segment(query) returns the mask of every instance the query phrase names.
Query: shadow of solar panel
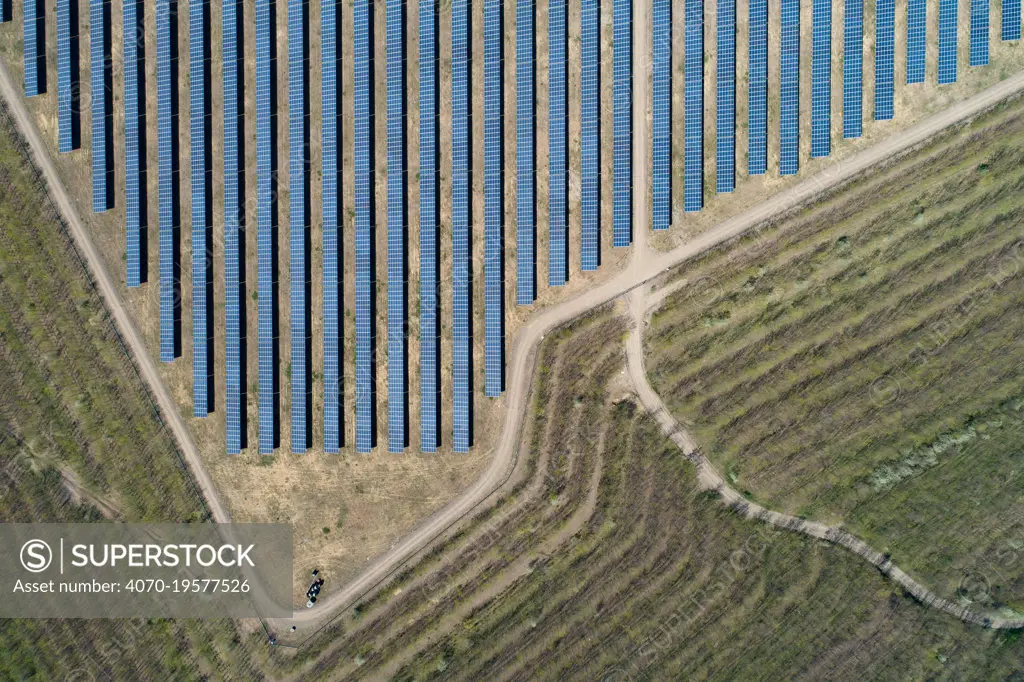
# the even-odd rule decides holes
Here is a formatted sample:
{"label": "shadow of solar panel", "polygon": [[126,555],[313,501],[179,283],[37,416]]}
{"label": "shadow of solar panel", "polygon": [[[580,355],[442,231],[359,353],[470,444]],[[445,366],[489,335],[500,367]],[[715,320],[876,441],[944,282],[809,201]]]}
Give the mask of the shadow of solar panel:
{"label": "shadow of solar panel", "polygon": [[241,175],[243,136],[240,95],[240,80],[243,62],[239,48],[239,39],[241,28],[241,0],[226,0],[222,6],[222,24],[224,175],[224,267],[225,289],[225,402],[226,448],[228,454],[238,454],[245,445],[246,435],[245,383],[244,314],[244,293],[241,286],[241,266],[244,259],[244,236],[243,189]]}
{"label": "shadow of solar panel", "polygon": [[812,9],[812,86],[811,119],[811,158],[829,156],[831,149],[830,141],[831,125],[831,0],[813,0]]}
{"label": "shadow of solar panel", "polygon": [[671,0],[652,0],[652,65],[651,76],[652,98],[652,226],[655,231],[668,229],[671,222],[671,98],[672,38],[672,9]]}
{"label": "shadow of solar panel", "polygon": [[989,39],[990,9],[989,0],[971,0],[970,9],[970,28],[969,61],[970,66],[982,66],[989,64]]}
{"label": "shadow of solar panel", "polygon": [[799,171],[799,81],[800,59],[799,36],[800,29],[799,0],[782,0],[781,5],[780,89],[780,175],[793,175]]}
{"label": "shadow of solar panel", "polygon": [[440,349],[439,326],[440,307],[438,283],[439,268],[438,229],[439,212],[438,197],[438,47],[437,32],[438,24],[436,0],[419,0],[419,53],[420,177],[420,374],[421,396],[421,451],[434,453],[440,445]]}
{"label": "shadow of solar panel", "polygon": [[844,21],[843,86],[843,138],[859,138],[862,134],[863,66],[863,0],[845,0]]}
{"label": "shadow of solar panel", "polygon": [[484,0],[484,187],[485,253],[484,269],[485,281],[485,396],[498,397],[504,389],[504,280],[503,223],[504,219],[503,120],[503,15],[502,0]]}
{"label": "shadow of solar panel", "polygon": [[620,247],[631,245],[632,239],[632,41],[632,4],[630,0],[615,0],[613,7],[613,75],[614,79],[613,124],[613,246]]}
{"label": "shadow of solar panel", "polygon": [[452,8],[452,247],[453,425],[453,448],[455,452],[467,452],[472,443],[472,326],[471,311],[472,277],[470,241],[470,102],[469,93],[470,59],[469,31],[470,21],[468,0],[453,0]]}
{"label": "shadow of solar panel", "polygon": [[749,11],[749,75],[748,98],[748,175],[764,175],[767,170],[767,35],[768,19],[767,0],[750,0]]}
{"label": "shadow of solar panel", "polygon": [[895,0],[876,0],[876,48],[875,71],[875,107],[874,116],[875,120],[888,120],[893,118],[894,112],[893,106],[894,90],[894,64]]}
{"label": "shadow of solar panel", "polygon": [[566,283],[568,275],[568,105],[567,4],[565,0],[550,0],[549,9],[549,227],[549,267],[548,280],[549,286],[560,286]]}
{"label": "shadow of solar panel", "polygon": [[533,0],[516,0],[516,87],[517,97],[516,120],[517,250],[516,254],[517,268],[516,301],[518,305],[528,305],[533,303],[536,297],[536,191],[535,170],[536,166],[535,129],[535,9]]}
{"label": "shadow of solar panel", "polygon": [[735,186],[735,144],[736,132],[735,109],[735,53],[736,13],[735,0],[720,0],[717,7],[717,41],[718,49],[716,81],[717,85],[716,110],[716,191],[720,193],[732,192]]}
{"label": "shadow of solar panel", "polygon": [[703,0],[686,0],[685,9],[685,55],[684,76],[685,80],[684,123],[684,212],[699,211],[703,206],[703,115],[704,101],[703,64],[704,56],[703,33]]}
{"label": "shadow of solar panel", "polygon": [[938,43],[939,47],[938,64],[938,84],[954,83],[957,79],[957,39],[958,5],[957,0],[939,0],[939,36]]}
{"label": "shadow of solar panel", "polygon": [[600,223],[601,209],[600,144],[600,0],[581,0],[581,266],[584,271],[593,271],[599,267],[601,254]]}

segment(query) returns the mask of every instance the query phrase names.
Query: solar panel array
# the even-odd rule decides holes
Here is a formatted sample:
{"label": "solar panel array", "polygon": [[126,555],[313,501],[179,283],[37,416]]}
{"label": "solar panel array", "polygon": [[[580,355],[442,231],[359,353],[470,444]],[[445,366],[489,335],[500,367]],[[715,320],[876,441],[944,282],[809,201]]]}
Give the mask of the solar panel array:
{"label": "solar panel array", "polygon": [[434,453],[440,445],[440,340],[439,329],[440,307],[438,281],[439,246],[438,241],[439,208],[438,195],[438,40],[437,35],[438,21],[436,0],[419,0],[419,41],[420,193],[420,375],[421,397],[421,451]]}
{"label": "solar panel array", "polygon": [[684,211],[699,211],[703,206],[703,60],[704,56],[703,41],[703,0],[686,0],[685,9],[685,67],[684,174]]}
{"label": "solar panel array", "polygon": [[112,149],[111,138],[113,134],[111,117],[107,116],[108,99],[111,95],[107,86],[108,61],[109,57],[107,47],[109,39],[104,0],[90,0],[90,39],[92,166],[93,212],[104,212],[110,208],[108,181],[110,177],[108,170],[108,149]]}
{"label": "solar panel array", "polygon": [[632,0],[614,0],[613,13],[613,75],[614,79],[613,134],[613,244],[617,247],[628,246],[632,240],[632,63]]}
{"label": "solar panel array", "polygon": [[274,230],[274,181],[272,164],[274,135],[271,105],[272,101],[271,42],[276,37],[270,21],[270,0],[258,0],[255,4],[256,139],[257,173],[257,260],[259,423],[259,450],[263,455],[272,452],[276,445],[277,429],[276,391],[277,387],[275,326],[274,321],[274,282],[273,261],[276,254],[273,244]]}
{"label": "solar panel array", "polygon": [[70,0],[57,0],[56,6],[57,26],[58,83],[57,88],[58,112],[58,150],[63,153],[72,151],[75,147],[73,138],[72,83],[71,15]]}
{"label": "solar panel array", "polygon": [[453,347],[453,448],[455,452],[467,452],[472,442],[472,348],[470,223],[469,205],[470,187],[470,154],[469,33],[470,27],[469,0],[453,0],[452,7],[452,321]]}
{"label": "solar panel array", "polygon": [[534,0],[516,0],[516,82],[517,104],[516,112],[517,214],[517,271],[516,302],[520,305],[531,305],[536,297],[536,258],[535,163],[536,159],[535,138],[535,13]]}
{"label": "solar panel array", "polygon": [[1021,37],[1021,0],[1003,0],[1002,5],[1001,30],[1001,40],[1019,40]]}
{"label": "solar panel array", "polygon": [[321,0],[321,46],[322,56],[321,89],[322,103],[321,156],[323,291],[323,329],[324,451],[330,453],[339,452],[342,441],[341,390],[341,354],[342,340],[341,327],[339,214],[340,185],[338,145],[339,102],[338,83],[338,34],[339,18],[336,0]]}
{"label": "solar panel array", "polygon": [[732,192],[735,185],[735,82],[736,4],[735,0],[719,0],[717,11],[717,57],[716,142],[716,191],[720,193]]}
{"label": "solar panel array", "polygon": [[174,199],[174,168],[173,157],[175,144],[172,99],[173,76],[172,72],[171,19],[169,0],[158,0],[156,8],[158,130],[159,249],[160,255],[160,357],[163,362],[174,361],[176,350],[176,271],[174,238],[177,227],[174,223],[175,212]]}
{"label": "solar panel array", "polygon": [[307,323],[309,304],[307,297],[308,268],[306,244],[309,229],[306,213],[307,145],[305,34],[304,0],[288,0],[288,62],[289,84],[288,88],[289,134],[289,218],[290,310],[291,366],[290,370],[291,390],[291,448],[293,453],[303,453],[309,446],[308,409],[309,369],[307,358],[309,331]]}
{"label": "solar panel array", "polygon": [[373,148],[373,57],[372,22],[373,0],[356,0],[353,13],[354,83],[355,222],[356,300],[356,450],[364,454],[373,448],[376,440],[375,339],[374,299],[375,295],[373,202],[374,182],[372,158]]}
{"label": "solar panel array", "polygon": [[907,84],[923,83],[925,78],[927,19],[927,0],[908,0],[907,15]]}
{"label": "solar panel array", "polygon": [[970,66],[980,66],[989,64],[989,37],[990,9],[989,0],[971,0],[970,9],[970,28],[969,61]]}
{"label": "solar panel array", "polygon": [[[189,53],[191,201],[192,288],[193,344],[193,416],[204,417],[209,413],[208,391],[209,361],[207,350],[209,334],[208,323],[207,279],[208,273],[207,261],[210,249],[208,238],[206,151],[206,95],[207,27],[205,21],[205,1],[191,0],[189,4]],[[102,4],[103,0],[90,0],[95,4]]]}
{"label": "solar panel array", "polygon": [[830,155],[831,146],[831,0],[813,0],[812,7],[812,91],[811,114],[811,158],[821,157]]}
{"label": "solar panel array", "polygon": [[25,0],[23,8],[23,54],[25,95],[30,97],[42,94],[45,90],[45,67],[43,62],[45,53],[45,44],[43,44],[43,28],[42,14],[43,0]]}
{"label": "solar panel array", "polygon": [[502,71],[503,33],[502,0],[484,0],[484,153],[485,283],[485,396],[498,397],[504,389],[504,375],[503,208],[504,203],[503,178],[503,84]]}
{"label": "solar panel array", "polygon": [[938,84],[946,84],[956,82],[957,78],[957,48],[958,0],[939,0],[939,28],[938,45],[939,49],[938,62]]}
{"label": "solar panel array", "polygon": [[767,0],[750,0],[749,13],[749,79],[748,102],[748,175],[760,175],[767,173],[767,103],[768,77],[767,73],[768,49],[768,17]]}
{"label": "solar panel array", "polygon": [[140,99],[139,80],[142,66],[139,60],[138,37],[142,33],[135,0],[124,0],[123,5],[124,46],[123,50],[125,165],[126,255],[126,282],[128,287],[138,287],[141,283],[141,271],[140,234],[141,226],[140,189],[141,171],[143,163],[143,151],[140,147],[140,114],[145,105]]}
{"label": "solar panel array", "polygon": [[549,260],[549,272],[548,281],[550,286],[560,286],[566,283],[568,276],[568,80],[567,28],[568,17],[566,0],[550,0],[549,11]]}
{"label": "solar panel array", "polygon": [[241,231],[244,222],[242,189],[239,173],[242,161],[240,155],[241,112],[239,108],[239,87],[243,63],[239,49],[240,19],[238,0],[226,0],[222,5],[222,34],[224,146],[224,267],[225,289],[225,390],[226,451],[230,454],[240,454],[243,443],[244,388],[242,384],[242,369],[245,361],[241,347],[242,328],[241,313],[245,298],[240,283],[240,266],[244,259],[244,237]]}
{"label": "solar panel array", "polygon": [[671,199],[671,146],[672,136],[671,123],[672,7],[671,0],[652,0],[652,67],[651,71],[652,103],[652,229],[664,230],[669,228],[672,216]]}
{"label": "solar panel array", "polygon": [[7,2],[0,2],[0,24],[8,21],[11,19],[10,14],[7,10],[8,10]]}
{"label": "solar panel array", "polygon": [[581,215],[581,266],[584,271],[596,270],[600,264],[600,216],[601,212],[600,169],[600,0],[581,0]]}
{"label": "solar panel array", "polygon": [[405,202],[406,187],[405,126],[405,21],[403,0],[386,0],[387,98],[387,165],[388,273],[388,394],[389,452],[402,452],[407,444],[407,363],[405,275],[406,253],[406,225]]}
{"label": "solar panel array", "polygon": [[843,88],[843,138],[859,138],[862,134],[863,65],[863,0],[845,0],[844,21]]}
{"label": "solar panel array", "polygon": [[876,38],[875,73],[875,109],[874,114],[875,120],[891,120],[894,115],[893,103],[894,93],[894,54],[895,20],[895,0],[876,0]]}
{"label": "solar panel array", "polygon": [[781,0],[780,102],[780,175],[797,174],[799,167],[799,123],[800,15],[800,0]]}

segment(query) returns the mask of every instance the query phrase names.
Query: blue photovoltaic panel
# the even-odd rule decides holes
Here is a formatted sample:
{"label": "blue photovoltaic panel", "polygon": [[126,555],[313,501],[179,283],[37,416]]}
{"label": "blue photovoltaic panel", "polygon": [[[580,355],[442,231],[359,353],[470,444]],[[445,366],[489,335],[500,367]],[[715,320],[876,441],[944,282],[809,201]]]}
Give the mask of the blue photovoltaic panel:
{"label": "blue photovoltaic panel", "polygon": [[419,0],[419,29],[420,73],[419,96],[420,134],[420,372],[421,398],[421,451],[434,453],[440,445],[440,341],[439,328],[440,306],[438,280],[439,266],[438,229],[439,217],[438,188],[438,20],[436,0]]}
{"label": "blue photovoltaic panel", "polygon": [[907,84],[923,83],[925,78],[926,42],[927,23],[926,25],[927,0],[908,0],[907,17]]}
{"label": "blue photovoltaic panel", "polygon": [[600,167],[600,0],[581,0],[581,231],[581,266],[584,271],[596,270],[600,264],[600,216],[601,212]]}
{"label": "blue photovoltaic panel", "polygon": [[651,71],[652,103],[652,227],[655,231],[668,229],[671,223],[671,126],[672,10],[671,0],[652,0],[652,67]]}
{"label": "blue photovoltaic panel", "polygon": [[26,96],[35,96],[45,92],[45,46],[43,42],[43,0],[25,0],[23,8],[23,44],[24,84]]}
{"label": "blue photovoltaic panel", "polygon": [[0,23],[3,23],[9,21],[11,17],[9,15],[7,4],[6,2],[0,2]]}
{"label": "blue photovoltaic panel", "polygon": [[894,115],[893,103],[894,93],[894,38],[895,0],[876,0],[876,48],[875,71],[875,109],[874,116],[875,120],[891,120]]}
{"label": "blue photovoltaic panel", "polygon": [[760,175],[767,173],[767,80],[768,42],[767,37],[768,17],[767,0],[750,0],[749,15],[749,81],[748,104],[748,175]]}
{"label": "blue photovoltaic panel", "polygon": [[177,293],[175,247],[174,166],[173,158],[175,141],[171,91],[173,79],[172,66],[171,25],[170,0],[158,0],[156,6],[158,129],[158,153],[160,285],[160,355],[163,362],[173,362],[176,352],[176,297]]}
{"label": "blue photovoltaic panel", "polygon": [[717,42],[718,46],[717,69],[716,130],[716,191],[720,193],[732,192],[735,185],[735,56],[736,10],[735,0],[719,0],[717,8]]}
{"label": "blue photovoltaic panel", "polygon": [[[207,279],[208,273],[207,261],[210,248],[208,237],[206,151],[206,45],[205,2],[201,0],[190,0],[189,6],[190,141],[191,193],[193,356],[193,416],[204,417],[209,413],[208,391],[209,361],[207,350],[209,334],[208,323]],[[98,5],[104,0],[91,0]]]}
{"label": "blue photovoltaic panel", "polygon": [[141,72],[138,38],[142,33],[135,0],[124,0],[123,5],[123,24],[125,37],[123,50],[124,94],[125,175],[126,243],[126,282],[128,287],[138,287],[141,283],[141,269],[140,234],[141,226],[140,191],[141,169],[143,165],[143,151],[140,147],[140,113],[145,106],[140,97],[139,78]]}
{"label": "blue photovoltaic panel", "polygon": [[1021,0],[1002,0],[1001,40],[1019,40],[1021,36]]}
{"label": "blue photovoltaic panel", "polygon": [[471,272],[469,195],[470,183],[469,172],[471,151],[469,145],[470,124],[469,63],[469,33],[470,27],[469,0],[453,0],[452,8],[452,251],[453,419],[453,448],[455,452],[467,452],[472,442],[472,367]]}
{"label": "blue photovoltaic panel", "polygon": [[536,234],[535,163],[536,159],[535,140],[535,18],[534,0],[516,0],[516,74],[517,106],[516,112],[517,132],[516,156],[517,168],[517,275],[516,302],[520,305],[531,305],[536,297]]}
{"label": "blue photovoltaic panel", "polygon": [[[74,149],[72,129],[72,76],[71,25],[71,0],[57,0],[56,7],[57,25],[58,84],[57,88],[58,100],[58,150],[63,153],[69,152]],[[4,1],[0,0],[0,6]]]}
{"label": "blue photovoltaic panel", "polygon": [[112,134],[111,119],[107,114],[108,98],[110,94],[107,87],[108,54],[107,49],[108,39],[104,0],[90,0],[90,39],[92,164],[93,212],[103,212],[110,209],[108,183],[108,151]]}
{"label": "blue photovoltaic panel", "polygon": [[309,274],[306,245],[309,227],[306,213],[307,149],[306,84],[304,0],[288,0],[288,58],[289,164],[289,200],[290,336],[291,362],[290,372],[291,388],[291,448],[293,453],[304,453],[309,446],[309,366],[307,361],[309,344],[309,304],[307,293]]}
{"label": "blue photovoltaic panel", "polygon": [[[484,158],[485,276],[485,396],[498,397],[504,389],[504,377],[503,206],[504,202],[503,179],[503,78],[502,74],[503,32],[502,0],[484,0]],[[552,79],[556,76],[552,68]]]}
{"label": "blue photovoltaic panel", "polygon": [[388,201],[387,206],[388,238],[388,394],[389,452],[402,452],[407,444],[407,384],[406,299],[405,295],[406,233],[405,197],[406,189],[405,164],[405,52],[404,7],[403,0],[386,0],[387,97]]}
{"label": "blue photovoltaic panel", "polygon": [[226,451],[230,454],[240,454],[243,443],[244,388],[242,384],[242,371],[245,360],[241,347],[242,329],[241,316],[245,298],[240,286],[240,266],[244,258],[244,238],[241,230],[244,220],[240,178],[241,112],[239,108],[239,86],[243,63],[239,47],[240,21],[239,0],[225,0],[222,4],[222,23],[224,174],[224,267],[225,289],[225,381]]}
{"label": "blue photovoltaic panel", "polygon": [[800,27],[800,0],[781,0],[780,97],[780,175],[792,175],[797,173],[799,168],[799,113]]}
{"label": "blue photovoltaic panel", "polygon": [[614,0],[613,59],[614,92],[613,131],[613,245],[618,247],[631,245],[632,239],[632,0]]}
{"label": "blue photovoltaic panel", "polygon": [[829,156],[831,149],[830,141],[831,119],[831,0],[812,0],[812,87],[811,158]]}
{"label": "blue photovoltaic panel", "polygon": [[323,283],[324,451],[328,453],[339,453],[343,437],[342,422],[341,359],[342,335],[341,331],[339,217],[340,183],[338,145],[339,116],[338,69],[339,9],[337,0],[321,0],[321,34],[322,68],[321,76],[322,114],[321,144],[322,148],[322,217]]}
{"label": "blue photovoltaic panel", "polygon": [[356,450],[361,453],[370,452],[376,443],[375,339],[374,299],[375,295],[373,202],[374,182],[372,157],[373,151],[373,76],[372,0],[356,0],[353,13],[354,83],[355,222],[356,300]]}
{"label": "blue photovoltaic panel", "polygon": [[685,9],[685,60],[684,183],[684,211],[699,211],[703,206],[703,117],[703,0],[686,0]]}
{"label": "blue photovoltaic panel", "polygon": [[989,37],[990,7],[989,0],[971,0],[970,9],[970,29],[969,62],[970,66],[978,66],[987,65],[989,61]]}
{"label": "blue photovoltaic panel", "polygon": [[843,82],[843,138],[859,138],[862,133],[863,49],[863,0],[845,0],[844,29]]}
{"label": "blue photovoltaic panel", "polygon": [[938,84],[954,83],[957,79],[957,48],[958,0],[939,0],[939,34],[938,43],[939,47],[938,64]]}
{"label": "blue photovoltaic panel", "polygon": [[560,286],[566,284],[568,273],[568,130],[567,9],[567,0],[550,0],[549,11],[549,259],[549,272],[548,281],[550,286]]}
{"label": "blue photovoltaic panel", "polygon": [[272,163],[273,158],[272,81],[270,49],[276,34],[270,20],[270,0],[257,0],[255,5],[256,143],[257,167],[257,259],[259,423],[259,450],[261,454],[272,453],[277,443],[277,425],[276,392],[277,388],[276,347],[274,320],[274,280],[273,261],[276,254],[273,243],[274,227],[274,181]]}

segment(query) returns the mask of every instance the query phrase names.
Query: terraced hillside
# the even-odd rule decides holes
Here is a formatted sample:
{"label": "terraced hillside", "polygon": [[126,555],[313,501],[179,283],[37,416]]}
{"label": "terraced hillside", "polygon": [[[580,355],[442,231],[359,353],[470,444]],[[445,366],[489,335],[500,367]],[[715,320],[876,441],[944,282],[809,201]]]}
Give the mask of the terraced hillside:
{"label": "terraced hillside", "polygon": [[1024,530],[1020,484],[1024,463],[1024,345],[1021,341],[1024,300],[1024,210],[1018,201],[1023,184],[1024,103],[1018,100],[931,143],[924,149],[781,223],[685,265],[674,275],[676,290],[653,315],[645,341],[651,382],[671,411],[687,425],[731,484],[758,502],[785,512],[845,525],[937,592],[1024,610],[1024,574],[1019,556]]}

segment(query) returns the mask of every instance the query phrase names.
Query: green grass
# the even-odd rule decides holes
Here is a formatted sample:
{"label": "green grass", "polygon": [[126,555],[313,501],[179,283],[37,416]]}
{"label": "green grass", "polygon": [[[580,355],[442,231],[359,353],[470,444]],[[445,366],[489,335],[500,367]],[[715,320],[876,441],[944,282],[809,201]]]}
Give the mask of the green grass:
{"label": "green grass", "polygon": [[[691,428],[707,453],[737,488],[769,507],[845,525],[925,583],[950,597],[964,576],[1009,553],[1024,550],[1024,500],[1019,494],[1024,406],[1024,212],[1019,199],[1024,188],[1024,104],[1018,101],[936,140],[922,150],[766,230],[686,264],[678,273],[692,284],[671,295],[655,314],[646,341],[650,379],[672,412]],[[1024,559],[984,569],[993,587],[986,605],[1024,610]]]}

